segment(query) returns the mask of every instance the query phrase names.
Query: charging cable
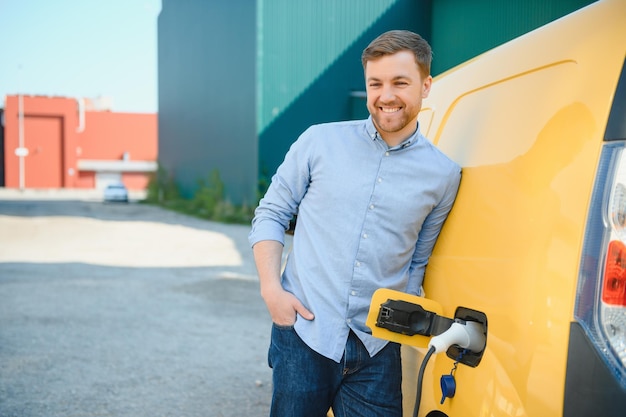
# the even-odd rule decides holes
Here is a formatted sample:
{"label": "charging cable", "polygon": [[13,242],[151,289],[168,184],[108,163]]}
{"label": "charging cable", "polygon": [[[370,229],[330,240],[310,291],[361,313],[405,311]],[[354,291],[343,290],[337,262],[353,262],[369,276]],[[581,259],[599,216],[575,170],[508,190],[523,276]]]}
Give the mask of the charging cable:
{"label": "charging cable", "polygon": [[423,378],[427,364],[433,354],[444,352],[448,350],[452,345],[457,345],[462,348],[475,352],[480,352],[485,348],[486,340],[482,324],[474,321],[455,321],[449,329],[437,336],[432,337],[428,345],[428,350],[421,364],[419,371],[416,392],[416,398],[413,417],[417,417],[421,401]]}
{"label": "charging cable", "polygon": [[426,366],[431,357],[436,351],[435,347],[431,346],[425,356],[421,364],[418,374],[417,386],[416,391],[416,399],[414,407],[413,417],[417,417],[420,406],[423,380],[424,375]]}

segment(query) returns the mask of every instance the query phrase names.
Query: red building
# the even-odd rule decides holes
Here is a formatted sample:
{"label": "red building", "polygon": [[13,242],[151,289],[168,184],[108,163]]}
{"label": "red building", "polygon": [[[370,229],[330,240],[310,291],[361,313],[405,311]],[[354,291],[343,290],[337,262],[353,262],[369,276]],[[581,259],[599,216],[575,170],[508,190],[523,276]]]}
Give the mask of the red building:
{"label": "red building", "polygon": [[59,97],[27,96],[6,96],[4,114],[4,186],[8,188],[102,188],[110,182],[122,180],[130,190],[142,190],[146,188],[151,173],[156,171],[158,150],[157,127],[157,114],[125,113],[97,110],[91,100]]}

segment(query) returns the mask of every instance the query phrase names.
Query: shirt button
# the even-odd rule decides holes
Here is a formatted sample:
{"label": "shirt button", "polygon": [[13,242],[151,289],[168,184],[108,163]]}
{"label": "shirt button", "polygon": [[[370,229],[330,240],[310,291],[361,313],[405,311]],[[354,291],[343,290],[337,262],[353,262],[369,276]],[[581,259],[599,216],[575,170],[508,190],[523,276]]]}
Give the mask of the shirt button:
{"label": "shirt button", "polygon": [[372,203],[369,207],[370,210],[374,209],[374,207],[375,207]]}
{"label": "shirt button", "polygon": [[382,182],[382,178],[379,177],[377,180],[378,183],[381,183]]}
{"label": "shirt button", "polygon": [[385,156],[389,156],[391,154],[388,152],[389,151],[385,152]]}
{"label": "shirt button", "polygon": [[346,323],[351,323],[352,321],[351,317],[350,319],[349,317],[346,321],[348,322]]}
{"label": "shirt button", "polygon": [[365,239],[369,238],[368,237],[367,233],[363,233],[362,237]]}
{"label": "shirt button", "polygon": [[356,261],[355,264],[356,267],[360,267],[361,265],[362,264],[358,261]]}
{"label": "shirt button", "polygon": [[356,296],[356,291],[352,290],[354,291],[350,291],[352,292],[350,293],[352,296]]}

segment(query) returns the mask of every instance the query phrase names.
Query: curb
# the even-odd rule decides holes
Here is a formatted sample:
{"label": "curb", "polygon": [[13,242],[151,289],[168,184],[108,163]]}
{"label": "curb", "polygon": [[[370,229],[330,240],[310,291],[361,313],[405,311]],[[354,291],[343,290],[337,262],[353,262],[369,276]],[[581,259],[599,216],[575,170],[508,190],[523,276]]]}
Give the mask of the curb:
{"label": "curb", "polygon": [[[103,201],[103,191],[96,189],[72,189],[68,188],[52,189],[29,189],[7,188],[0,187],[0,200],[69,200],[92,201]],[[137,190],[129,191],[129,198],[134,201],[145,199],[147,194],[146,190]]]}

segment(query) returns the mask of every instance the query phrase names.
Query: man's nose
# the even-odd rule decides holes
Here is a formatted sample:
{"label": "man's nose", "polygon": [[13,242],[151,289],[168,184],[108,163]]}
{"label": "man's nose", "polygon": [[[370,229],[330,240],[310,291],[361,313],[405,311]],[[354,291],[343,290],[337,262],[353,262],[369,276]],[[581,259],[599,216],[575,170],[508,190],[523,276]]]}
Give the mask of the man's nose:
{"label": "man's nose", "polygon": [[394,100],[395,99],[395,95],[392,87],[390,86],[383,86],[380,96],[381,101],[385,102],[389,102]]}

